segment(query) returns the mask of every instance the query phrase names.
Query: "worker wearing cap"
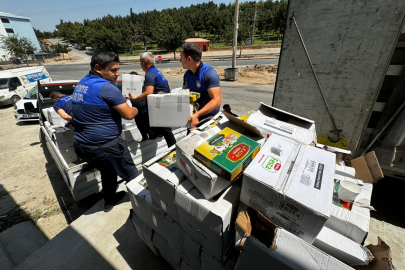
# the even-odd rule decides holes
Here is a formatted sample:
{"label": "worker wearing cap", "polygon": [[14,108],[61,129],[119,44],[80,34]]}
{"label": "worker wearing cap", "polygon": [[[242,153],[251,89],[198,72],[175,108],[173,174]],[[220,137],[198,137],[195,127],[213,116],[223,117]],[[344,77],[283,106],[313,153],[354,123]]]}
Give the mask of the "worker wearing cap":
{"label": "worker wearing cap", "polygon": [[66,95],[58,91],[54,91],[50,93],[50,98],[55,101],[53,105],[54,110],[65,120],[71,122],[72,120],[72,100],[71,102],[72,96],[70,95]]}
{"label": "worker wearing cap", "polygon": [[115,86],[119,73],[119,57],[109,52],[97,52],[92,55],[90,66],[91,70],[77,85],[72,96],[72,109],[74,117],[74,148],[77,155],[81,158],[100,171],[105,205],[104,206],[104,212],[110,211],[118,201],[120,201],[127,193],[123,191],[116,193],[117,183],[117,174],[122,180],[129,181],[133,179],[137,176],[138,172],[125,142],[119,138],[122,131],[121,117],[128,120],[135,118],[139,110],[128,105],[120,90]]}
{"label": "worker wearing cap", "polygon": [[189,117],[190,128],[197,126],[200,122],[200,121],[209,119],[219,112],[221,101],[221,94],[219,78],[215,70],[201,61],[202,52],[200,46],[194,43],[187,43],[182,46],[180,61],[182,64],[183,68],[187,69],[183,77],[183,89],[190,89],[190,91],[199,92],[201,96],[197,101],[199,105],[198,111]]}

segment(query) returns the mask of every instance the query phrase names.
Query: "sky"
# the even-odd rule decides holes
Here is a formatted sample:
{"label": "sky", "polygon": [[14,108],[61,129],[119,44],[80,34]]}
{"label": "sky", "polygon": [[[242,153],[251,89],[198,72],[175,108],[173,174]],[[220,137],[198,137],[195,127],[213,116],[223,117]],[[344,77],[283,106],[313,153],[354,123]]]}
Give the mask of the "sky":
{"label": "sky", "polygon": [[[21,16],[30,17],[33,28],[43,31],[52,31],[56,29],[55,25],[59,24],[60,20],[75,22],[76,21],[81,22],[85,19],[93,19],[105,16],[109,14],[115,16],[119,15],[124,16],[129,15],[131,7],[134,13],[144,12],[155,9],[159,11],[168,8],[173,8],[186,7],[191,5],[210,1],[208,0],[187,1],[185,0],[134,0],[130,1],[120,0],[113,1],[103,0],[67,0],[63,1],[59,0],[1,0],[0,12],[10,13]],[[235,2],[231,0],[210,0],[217,4],[222,3],[228,4]]]}

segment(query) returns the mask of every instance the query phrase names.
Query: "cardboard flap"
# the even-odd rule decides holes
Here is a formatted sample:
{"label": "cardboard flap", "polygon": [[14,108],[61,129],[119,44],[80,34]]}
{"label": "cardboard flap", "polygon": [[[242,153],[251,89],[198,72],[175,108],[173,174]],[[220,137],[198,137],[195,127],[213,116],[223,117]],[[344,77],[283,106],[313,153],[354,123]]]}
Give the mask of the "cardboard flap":
{"label": "cardboard flap", "polygon": [[[275,118],[279,120],[283,121],[285,120],[279,119],[281,118],[285,118],[285,116],[289,116],[290,118],[294,118],[296,119],[292,121],[297,125],[296,120],[302,121],[308,123],[312,124],[316,123],[312,120],[302,117],[286,111],[273,107],[262,102],[260,102],[261,106],[259,107],[259,111],[265,115],[271,117]],[[291,122],[289,121],[285,121],[286,122]]]}
{"label": "cardboard flap", "polygon": [[372,176],[375,184],[378,180],[379,180],[383,178],[384,176],[380,166],[379,167],[379,163],[374,151],[373,151],[366,154],[365,155],[365,159],[366,161]]}
{"label": "cardboard flap", "polygon": [[371,245],[366,246],[370,251],[374,257],[374,258],[368,265],[360,266],[353,267],[357,270],[378,270],[382,269],[387,270],[394,270],[396,269],[393,264],[392,261],[392,255],[390,247],[379,237],[378,238],[378,244],[376,245]]}
{"label": "cardboard flap", "polygon": [[356,172],[355,178],[359,179],[366,183],[375,183],[379,180],[383,178],[383,174],[380,167],[377,159],[374,152],[375,151],[367,153],[365,156],[361,156],[357,158],[350,161],[350,165],[354,168],[355,168]]}
{"label": "cardboard flap", "polygon": [[229,114],[224,111],[221,112],[228,118],[228,120],[240,126],[246,130],[250,131],[251,132],[261,138],[263,138],[263,137],[260,131],[255,127],[240,119]]}
{"label": "cardboard flap", "polygon": [[250,217],[247,211],[245,210],[246,211],[241,211],[238,215],[235,225],[235,229],[239,235],[243,237],[248,236],[250,236],[252,231],[252,227]]}

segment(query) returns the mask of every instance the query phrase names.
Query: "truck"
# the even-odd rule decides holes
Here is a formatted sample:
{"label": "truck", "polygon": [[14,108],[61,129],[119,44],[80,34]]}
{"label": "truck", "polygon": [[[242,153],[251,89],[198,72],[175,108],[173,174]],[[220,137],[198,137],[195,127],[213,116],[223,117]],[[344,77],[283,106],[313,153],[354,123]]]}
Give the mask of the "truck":
{"label": "truck", "polygon": [[279,108],[315,121],[318,143],[350,150],[353,158],[374,150],[385,175],[405,180],[405,24],[405,1],[371,1],[373,2],[343,1],[336,3],[325,1],[309,1],[289,0],[285,28],[282,44],[277,76],[272,105]]}
{"label": "truck", "polygon": [[[51,91],[58,91],[68,95],[72,94],[78,81],[66,80],[61,81],[55,81],[47,83],[37,82],[37,108],[39,115],[39,122],[40,126],[39,133],[39,138],[49,151],[73,197],[74,200],[79,202],[83,199],[102,190],[100,171],[90,167],[87,163],[76,156],[73,147],[73,135],[72,126],[64,122],[51,123],[49,116],[54,102],[50,97]],[[166,142],[161,136],[156,139],[140,142],[136,140],[127,140],[127,145],[136,166],[140,166],[144,162],[148,160],[168,149]],[[177,128],[172,131],[177,141],[185,137],[187,133],[187,128]],[[122,85],[122,81],[118,81],[116,85],[121,91]]]}

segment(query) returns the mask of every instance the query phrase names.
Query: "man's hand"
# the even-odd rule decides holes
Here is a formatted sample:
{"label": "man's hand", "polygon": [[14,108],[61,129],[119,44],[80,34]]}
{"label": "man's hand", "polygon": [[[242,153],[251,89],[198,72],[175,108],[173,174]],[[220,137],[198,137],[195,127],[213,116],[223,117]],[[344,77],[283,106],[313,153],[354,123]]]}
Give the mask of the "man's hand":
{"label": "man's hand", "polygon": [[190,126],[189,128],[191,129],[197,126],[199,122],[198,115],[194,114],[190,116],[188,120],[190,122]]}
{"label": "man's hand", "polygon": [[129,98],[128,99],[132,101],[134,101],[136,97],[130,92],[129,93]]}

